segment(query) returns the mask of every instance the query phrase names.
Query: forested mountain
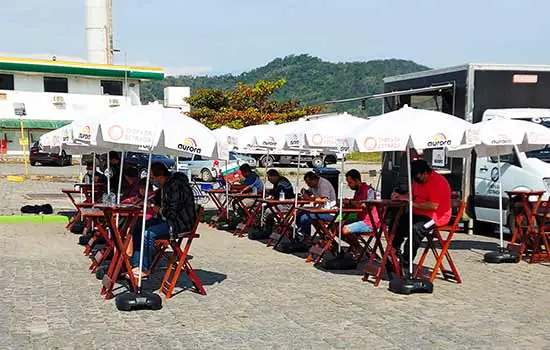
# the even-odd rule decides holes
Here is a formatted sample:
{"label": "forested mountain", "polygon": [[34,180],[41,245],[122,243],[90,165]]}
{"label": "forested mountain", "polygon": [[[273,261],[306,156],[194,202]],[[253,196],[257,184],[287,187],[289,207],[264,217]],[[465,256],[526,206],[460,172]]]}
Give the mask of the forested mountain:
{"label": "forested mountain", "polygon": [[[190,86],[192,92],[202,88],[209,88],[232,89],[239,82],[252,85],[260,80],[276,81],[280,79],[285,79],[286,83],[275,95],[275,99],[288,100],[298,100],[305,105],[316,105],[330,100],[348,98],[382,92],[384,77],[430,69],[411,61],[394,59],[360,62],[331,63],[305,54],[303,55],[294,55],[276,59],[264,66],[238,75],[167,77],[162,81],[145,82],[141,88],[141,95],[144,102],[162,99],[164,86]],[[349,103],[336,106],[327,106],[327,111],[335,110],[348,112],[357,115],[373,115],[381,112],[381,101],[374,101],[366,105],[368,109],[362,110],[358,103]]]}

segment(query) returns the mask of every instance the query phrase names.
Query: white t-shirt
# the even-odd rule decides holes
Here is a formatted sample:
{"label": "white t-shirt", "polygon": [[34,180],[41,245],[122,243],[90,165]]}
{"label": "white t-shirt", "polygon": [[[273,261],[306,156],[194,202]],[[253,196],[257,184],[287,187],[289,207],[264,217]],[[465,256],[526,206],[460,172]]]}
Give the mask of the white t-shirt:
{"label": "white t-shirt", "polygon": [[311,191],[315,197],[326,198],[327,198],[329,202],[332,201],[336,201],[336,197],[335,190],[331,183],[326,179],[320,176],[318,184],[316,188],[310,188]]}

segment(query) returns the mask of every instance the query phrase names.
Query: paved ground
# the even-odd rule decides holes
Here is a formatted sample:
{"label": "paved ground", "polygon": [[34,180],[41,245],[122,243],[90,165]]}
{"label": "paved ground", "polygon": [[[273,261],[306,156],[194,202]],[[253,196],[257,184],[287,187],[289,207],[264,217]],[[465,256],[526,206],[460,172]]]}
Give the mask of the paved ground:
{"label": "paved ground", "polygon": [[337,273],[319,270],[295,256],[282,254],[255,242],[201,226],[201,235],[192,248],[192,263],[205,283],[209,295],[202,297],[188,290],[165,302],[162,311],[118,312],[113,301],[105,301],[99,296],[100,284],[87,270],[89,262],[83,255],[76,236],[64,233],[63,225],[56,224],[0,225],[0,293],[2,300],[0,311],[0,349],[97,349],[101,348],[156,349],[160,348],[239,349],[369,349],[514,349],[527,347],[531,349],[549,349],[550,295],[547,291],[550,282],[549,265],[520,263],[515,265],[489,266],[480,261],[483,253],[496,247],[494,239],[457,235],[451,249],[464,280],[463,286],[437,279],[433,295],[398,296],[390,293],[385,282],[377,288],[360,280],[360,271]]}

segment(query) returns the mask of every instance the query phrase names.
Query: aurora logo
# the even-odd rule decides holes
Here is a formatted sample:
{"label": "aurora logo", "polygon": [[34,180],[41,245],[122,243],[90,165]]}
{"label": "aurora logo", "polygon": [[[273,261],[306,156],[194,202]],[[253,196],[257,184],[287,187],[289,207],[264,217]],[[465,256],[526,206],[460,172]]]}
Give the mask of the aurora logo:
{"label": "aurora logo", "polygon": [[267,146],[276,146],[277,144],[274,138],[270,136],[271,137],[267,137],[264,141],[263,139],[262,145]]}
{"label": "aurora logo", "polygon": [[201,154],[202,151],[201,148],[197,147],[197,145],[196,141],[192,138],[187,138],[180,144],[178,144],[178,149],[182,151],[190,153]]}
{"label": "aurora logo", "polygon": [[512,144],[512,140],[506,135],[502,134],[499,134],[496,139],[491,140],[490,144],[491,143],[493,145],[501,145]]}
{"label": "aurora logo", "polygon": [[449,146],[452,144],[451,140],[447,140],[446,136],[442,133],[438,133],[433,137],[433,141],[429,141],[427,144],[428,147],[442,147]]}
{"label": "aurora logo", "polygon": [[91,130],[89,126],[85,126],[81,131],[78,136],[78,138],[82,140],[89,141],[91,138]]}

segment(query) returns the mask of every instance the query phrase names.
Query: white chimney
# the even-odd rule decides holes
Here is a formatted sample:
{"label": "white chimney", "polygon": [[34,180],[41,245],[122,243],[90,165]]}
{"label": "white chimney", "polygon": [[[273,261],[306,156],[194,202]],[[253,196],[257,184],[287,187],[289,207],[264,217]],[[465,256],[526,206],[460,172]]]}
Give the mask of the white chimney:
{"label": "white chimney", "polygon": [[112,64],[112,0],[86,0],[86,33],[87,39],[88,61],[91,63],[108,64]]}

